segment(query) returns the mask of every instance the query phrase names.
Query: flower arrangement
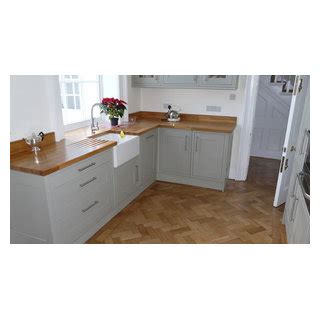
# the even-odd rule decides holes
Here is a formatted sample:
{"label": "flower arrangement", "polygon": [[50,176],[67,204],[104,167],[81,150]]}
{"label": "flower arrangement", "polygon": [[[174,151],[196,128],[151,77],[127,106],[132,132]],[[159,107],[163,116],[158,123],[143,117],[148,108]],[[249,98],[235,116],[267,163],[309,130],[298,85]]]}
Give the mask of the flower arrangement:
{"label": "flower arrangement", "polygon": [[113,98],[103,98],[101,102],[100,108],[100,112],[103,113],[108,114],[111,121],[112,125],[117,125],[118,119],[119,117],[122,118],[126,109],[126,104],[128,103],[122,100],[118,99],[111,97]]}

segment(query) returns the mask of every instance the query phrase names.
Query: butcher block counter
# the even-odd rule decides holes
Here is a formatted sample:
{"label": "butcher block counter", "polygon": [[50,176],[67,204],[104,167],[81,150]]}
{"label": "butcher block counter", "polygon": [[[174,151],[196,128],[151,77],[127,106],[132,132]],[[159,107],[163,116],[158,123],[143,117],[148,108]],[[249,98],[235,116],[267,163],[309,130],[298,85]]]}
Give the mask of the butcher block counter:
{"label": "butcher block counter", "polygon": [[66,138],[77,141],[81,138],[94,137],[105,134],[109,132],[114,133],[120,133],[122,129],[126,134],[135,135],[141,135],[156,128],[171,128],[187,130],[229,133],[233,132],[236,126],[237,118],[235,117],[219,116],[193,115],[189,114],[180,114],[181,121],[177,122],[168,122],[164,117],[164,113],[154,112],[137,112],[129,115],[130,120],[134,119],[134,121],[115,127],[106,126],[102,128],[93,135],[91,131],[90,127],[86,127],[70,131],[66,133]]}
{"label": "butcher block counter", "polygon": [[[109,149],[117,144],[115,141],[103,141],[95,138],[91,139],[87,138],[76,142],[65,139],[59,142],[55,142],[54,133],[49,133],[45,136],[44,143],[47,139],[47,143],[40,146],[41,150],[36,153],[32,152],[29,147],[25,150],[20,152],[15,152],[15,146],[11,147],[11,153],[10,168],[13,170],[25,172],[43,176],[47,175],[85,159],[103,151]],[[23,141],[19,141],[12,143],[16,145],[20,144],[23,149],[25,142]]]}
{"label": "butcher block counter", "polygon": [[83,128],[70,131],[65,134],[66,139],[56,143],[54,133],[47,133],[40,150],[37,154],[33,153],[23,140],[11,142],[11,154],[10,169],[44,176],[59,170],[91,156],[111,148],[117,144],[115,141],[105,141],[99,140],[99,136],[108,133],[117,133],[123,130],[125,134],[136,135],[141,135],[156,128],[171,128],[187,130],[215,132],[232,133],[236,126],[236,117],[231,117],[181,114],[181,122],[167,122],[164,118],[164,113],[154,112],[138,112],[129,115],[129,119],[134,121],[115,127],[106,126],[92,135],[90,127]]}

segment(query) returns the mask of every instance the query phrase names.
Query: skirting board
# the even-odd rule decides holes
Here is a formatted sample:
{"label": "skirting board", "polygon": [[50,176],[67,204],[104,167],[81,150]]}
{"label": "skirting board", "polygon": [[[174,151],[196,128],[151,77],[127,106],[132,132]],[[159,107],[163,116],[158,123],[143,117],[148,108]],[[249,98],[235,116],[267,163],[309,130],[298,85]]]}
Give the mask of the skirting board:
{"label": "skirting board", "polygon": [[222,191],[224,191],[225,183],[224,181],[214,181],[202,180],[190,177],[185,177],[170,175],[161,173],[157,173],[157,180],[162,181],[176,183],[189,185],[207,188],[214,189]]}

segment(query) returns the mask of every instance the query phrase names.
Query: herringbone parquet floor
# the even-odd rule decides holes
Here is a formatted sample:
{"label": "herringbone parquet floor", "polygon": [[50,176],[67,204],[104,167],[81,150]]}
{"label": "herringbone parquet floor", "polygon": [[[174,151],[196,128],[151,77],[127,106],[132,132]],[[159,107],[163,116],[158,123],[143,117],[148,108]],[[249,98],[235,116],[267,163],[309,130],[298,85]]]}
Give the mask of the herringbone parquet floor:
{"label": "herringbone parquet floor", "polygon": [[188,243],[192,244],[199,243],[286,243],[285,232],[281,223],[283,207],[279,209],[272,206],[279,165],[279,161],[252,157],[250,161],[249,174],[246,182],[236,182],[229,179],[225,192],[190,186],[160,182],[156,182],[152,185],[94,235],[87,243]]}

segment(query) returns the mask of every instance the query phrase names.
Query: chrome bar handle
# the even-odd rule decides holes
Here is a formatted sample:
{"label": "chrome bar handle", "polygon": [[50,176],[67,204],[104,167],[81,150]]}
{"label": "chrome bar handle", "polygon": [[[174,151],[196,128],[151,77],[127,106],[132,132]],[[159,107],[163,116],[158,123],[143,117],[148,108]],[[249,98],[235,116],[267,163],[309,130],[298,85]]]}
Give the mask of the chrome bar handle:
{"label": "chrome bar handle", "polygon": [[94,206],[100,202],[98,201],[94,201],[93,203],[86,208],[81,210],[82,212],[83,213],[84,213],[90,209]]}
{"label": "chrome bar handle", "polygon": [[295,214],[296,205],[299,199],[297,197],[293,196],[294,197],[294,201],[291,212],[290,217],[290,221],[294,221],[295,217],[294,212]]}
{"label": "chrome bar handle", "polygon": [[89,180],[81,184],[78,185],[81,187],[81,188],[87,185],[97,179],[97,177],[94,177]]}
{"label": "chrome bar handle", "polygon": [[138,165],[134,166],[136,167],[136,182],[139,182],[139,169]]}
{"label": "chrome bar handle", "polygon": [[188,137],[186,134],[185,139],[185,151],[189,150],[187,148],[188,146],[187,145],[188,141]]}
{"label": "chrome bar handle", "polygon": [[199,138],[197,135],[196,140],[195,152],[198,152],[198,148]]}
{"label": "chrome bar handle", "polygon": [[[305,130],[302,142],[300,149],[300,155],[302,155],[305,151],[304,152],[305,146],[306,145],[308,145],[305,142],[307,141],[308,144],[308,142],[310,138],[310,130],[306,129]],[[305,139],[307,138],[307,140]]]}
{"label": "chrome bar handle", "polygon": [[88,165],[82,168],[78,169],[79,172],[81,172],[89,168],[90,167],[95,165],[97,163],[93,162]]}
{"label": "chrome bar handle", "polygon": [[303,195],[306,199],[310,200],[310,194],[307,193],[304,188],[302,178],[304,175],[303,171],[302,173],[301,171],[298,175],[298,178],[299,184],[301,188]]}

